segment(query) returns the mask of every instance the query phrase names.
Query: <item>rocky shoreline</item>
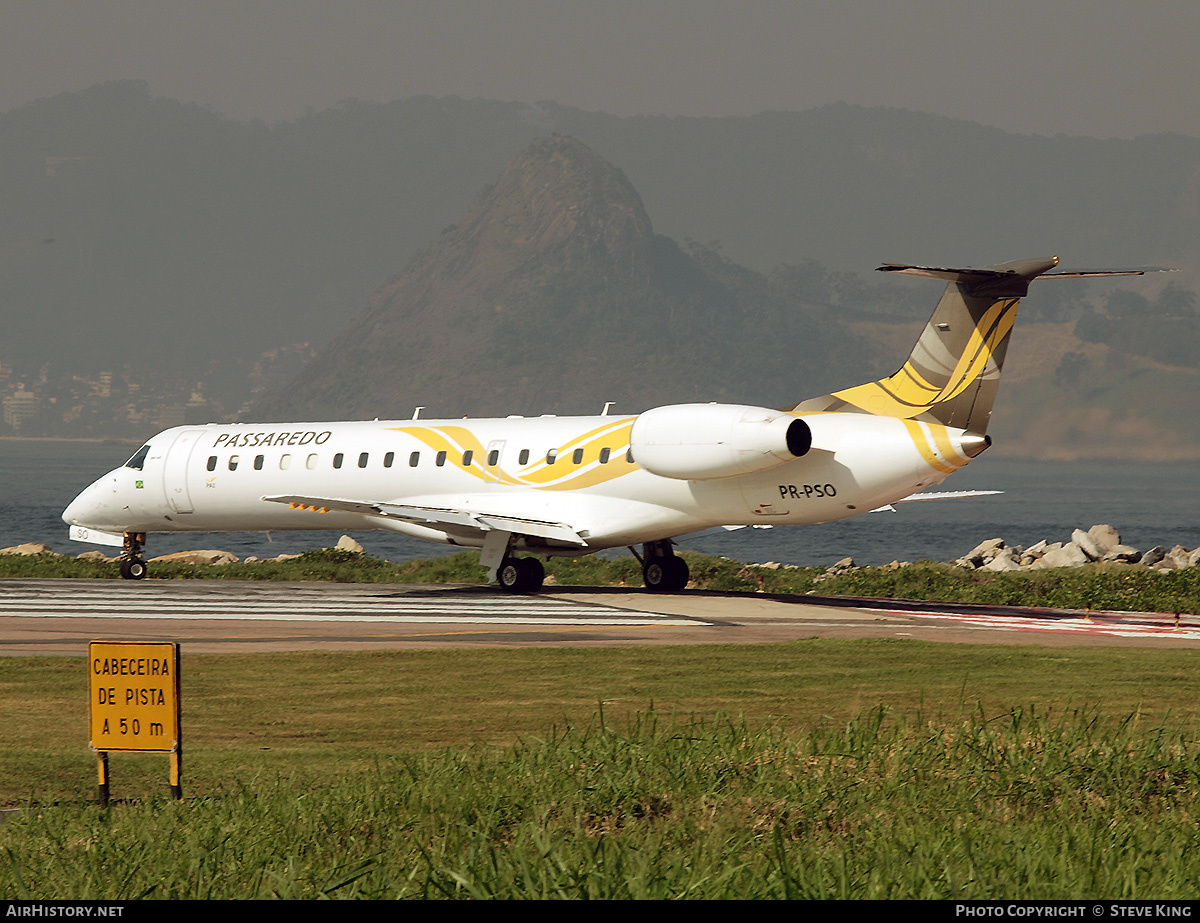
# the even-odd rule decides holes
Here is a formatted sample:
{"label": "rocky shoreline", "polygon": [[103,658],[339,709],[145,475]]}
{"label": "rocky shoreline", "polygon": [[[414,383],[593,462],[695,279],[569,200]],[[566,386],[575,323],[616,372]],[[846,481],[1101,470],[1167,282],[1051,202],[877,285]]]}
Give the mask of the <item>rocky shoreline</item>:
{"label": "rocky shoreline", "polygon": [[[1144,551],[1122,543],[1117,529],[1107,524],[1099,524],[1087,530],[1075,529],[1067,542],[1040,541],[1028,547],[1009,545],[1001,538],[993,538],[982,542],[966,554],[947,563],[964,569],[994,572],[1008,572],[1077,567],[1095,563],[1122,566],[1143,566],[1163,573],[1200,566],[1200,547],[1191,550],[1177,544],[1169,550],[1160,545]],[[845,558],[828,567],[824,577],[836,576],[859,567],[852,558]],[[912,562],[894,561],[882,567],[893,569],[909,566]],[[772,569],[797,566],[770,562],[757,567]]]}
{"label": "rocky shoreline", "polygon": [[[279,562],[299,558],[301,554],[282,554],[268,558],[249,556],[243,560],[227,550],[204,549],[172,553],[149,559],[148,563],[164,562],[190,564],[224,565],[242,563]],[[48,545],[38,543],[26,543],[0,549],[0,555],[36,555],[43,554],[59,557],[69,557],[53,551]],[[343,535],[333,550],[354,553],[364,553],[362,545],[347,535]],[[110,556],[99,550],[90,550],[74,556],[78,560],[117,561],[117,556]]]}
{"label": "rocky shoreline", "polygon": [[995,538],[982,543],[966,555],[950,563],[966,568],[1000,572],[1065,567],[1076,567],[1095,562],[1122,565],[1139,565],[1165,572],[1200,566],[1200,548],[1190,549],[1177,545],[1168,550],[1159,545],[1144,551],[1121,543],[1119,532],[1110,525],[1093,525],[1088,531],[1074,529],[1070,541],[1050,543],[1044,540],[1029,547],[1009,546],[1001,539]]}

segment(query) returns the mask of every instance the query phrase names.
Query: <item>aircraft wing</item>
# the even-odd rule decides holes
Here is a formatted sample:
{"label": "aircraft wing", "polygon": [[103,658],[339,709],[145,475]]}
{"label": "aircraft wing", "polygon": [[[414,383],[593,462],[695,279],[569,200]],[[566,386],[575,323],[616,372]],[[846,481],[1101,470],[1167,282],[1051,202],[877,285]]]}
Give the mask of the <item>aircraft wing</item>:
{"label": "aircraft wing", "polygon": [[428,507],[395,503],[288,495],[290,496],[263,496],[264,501],[284,503],[295,509],[322,512],[338,511],[382,518],[397,519],[421,525],[478,532],[502,531],[558,541],[586,548],[587,543],[581,535],[568,524],[528,518],[459,509]]}
{"label": "aircraft wing", "polygon": [[[894,502],[894,503],[967,498],[999,494],[1004,492],[997,490],[960,490],[958,491],[926,492],[915,493]],[[871,512],[895,511],[893,504],[888,504],[870,511]]]}

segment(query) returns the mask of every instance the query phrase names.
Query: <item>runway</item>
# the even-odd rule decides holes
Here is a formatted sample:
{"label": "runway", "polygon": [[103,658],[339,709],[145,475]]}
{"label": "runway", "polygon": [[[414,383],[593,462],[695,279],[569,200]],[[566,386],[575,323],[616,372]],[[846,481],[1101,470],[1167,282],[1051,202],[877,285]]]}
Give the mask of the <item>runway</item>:
{"label": "runway", "polygon": [[173,640],[192,652],[543,645],[576,646],[650,644],[749,643],[817,638],[887,637],[974,643],[1103,644],[1200,648],[1200,618],[1132,613],[1096,613],[802,596],[696,591],[659,595],[617,588],[550,587],[535,596],[511,596],[495,588],[433,585],[282,583],[211,580],[148,580],[139,582],[76,579],[0,580],[0,655],[83,655],[89,640]]}

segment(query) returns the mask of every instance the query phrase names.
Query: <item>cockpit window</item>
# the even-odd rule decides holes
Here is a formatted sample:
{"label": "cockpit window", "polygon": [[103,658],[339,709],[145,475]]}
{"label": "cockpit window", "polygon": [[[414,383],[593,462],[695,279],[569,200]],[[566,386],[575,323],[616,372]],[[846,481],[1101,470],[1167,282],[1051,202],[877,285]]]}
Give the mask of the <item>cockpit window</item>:
{"label": "cockpit window", "polygon": [[142,470],[144,463],[149,451],[150,447],[148,444],[143,446],[126,462],[125,466],[137,470]]}

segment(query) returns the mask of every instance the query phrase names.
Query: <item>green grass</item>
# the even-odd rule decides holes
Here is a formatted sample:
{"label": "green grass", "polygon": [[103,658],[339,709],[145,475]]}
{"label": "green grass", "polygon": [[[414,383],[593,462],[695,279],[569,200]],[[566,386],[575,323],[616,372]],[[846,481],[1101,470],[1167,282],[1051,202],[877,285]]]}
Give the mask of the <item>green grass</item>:
{"label": "green grass", "polygon": [[1191,899],[1200,870],[1196,809],[1198,740],[1190,730],[1108,719],[1085,709],[1057,714],[1019,708],[990,718],[979,709],[933,722],[920,712],[904,717],[880,706],[843,723],[825,721],[798,733],[721,718],[671,722],[652,712],[615,726],[600,714],[584,725],[564,726],[505,748],[478,748],[386,758],[335,782],[305,774],[249,782],[197,800],[120,804],[108,810],[81,806],[31,807],[0,828],[0,890],[9,897],[111,899],[158,898],[897,898]]}
{"label": "green grass", "polygon": [[1187,650],[981,646],[889,640],[813,640],[770,645],[203,655],[183,656],[184,802],[166,799],[166,756],[114,753],[111,757],[113,807],[95,806],[95,760],[86,747],[86,681],[82,659],[38,657],[0,659],[0,801],[19,808],[0,828],[0,894],[38,898],[229,897],[1190,897],[1199,873],[1200,674]]}

